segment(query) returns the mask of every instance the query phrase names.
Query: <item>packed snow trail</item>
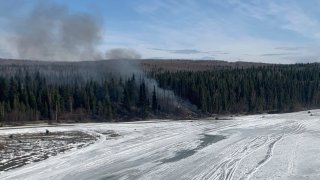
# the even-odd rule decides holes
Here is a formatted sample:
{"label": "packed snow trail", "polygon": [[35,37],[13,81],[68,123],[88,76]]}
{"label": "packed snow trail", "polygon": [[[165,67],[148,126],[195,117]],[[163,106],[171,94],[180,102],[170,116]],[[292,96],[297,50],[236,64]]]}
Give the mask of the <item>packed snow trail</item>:
{"label": "packed snow trail", "polygon": [[[0,179],[64,179],[68,180],[89,179],[163,179],[167,180],[186,179],[215,179],[219,180],[240,179],[320,179],[320,173],[320,126],[320,110],[313,110],[311,115],[307,111],[287,114],[257,115],[236,117],[226,120],[165,121],[153,121],[122,123],[90,124],[77,124],[73,126],[53,127],[45,127],[51,131],[82,131],[99,137],[98,141],[90,146],[54,156],[42,161],[4,172],[0,175]],[[44,127],[34,128],[12,129],[0,130],[0,135],[6,135],[14,133],[34,133],[43,131]]]}

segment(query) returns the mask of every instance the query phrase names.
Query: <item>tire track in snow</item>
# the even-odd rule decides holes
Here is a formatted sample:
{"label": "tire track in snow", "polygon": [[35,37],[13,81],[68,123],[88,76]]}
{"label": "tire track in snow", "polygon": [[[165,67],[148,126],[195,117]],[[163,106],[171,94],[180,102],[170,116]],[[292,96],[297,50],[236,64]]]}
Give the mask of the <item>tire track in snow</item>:
{"label": "tire track in snow", "polygon": [[297,157],[297,150],[299,147],[300,141],[299,143],[300,139],[300,135],[299,137],[296,141],[295,146],[292,151],[291,155],[289,159],[288,166],[288,170],[287,170],[289,175],[294,175],[294,170],[295,164]]}
{"label": "tire track in snow", "polygon": [[[144,139],[136,141],[141,138],[136,139],[132,139],[135,143],[131,145],[124,148],[118,150],[119,152],[111,155],[112,151],[106,154],[102,158],[96,159],[94,161],[95,166],[99,165],[105,167],[106,171],[110,171],[114,177],[126,179],[129,174],[135,176],[135,178],[139,177],[143,174],[146,174],[151,171],[159,165],[159,159],[158,155],[163,149],[163,152],[170,152],[166,150],[174,149],[186,141],[190,140],[190,138],[202,131],[203,128],[197,128],[189,130],[187,133],[182,129],[178,131],[172,132],[170,128],[167,128],[162,130],[161,129],[162,135],[154,132],[148,136],[144,136],[143,135]],[[147,169],[143,164],[137,163],[141,160],[142,161],[148,160],[150,163]],[[127,156],[125,161],[119,161],[118,156]],[[157,144],[161,144],[163,145],[158,147]],[[106,163],[106,159],[108,159],[108,163]],[[132,171],[138,171],[135,173]],[[125,155],[131,154],[128,156]]]}
{"label": "tire track in snow", "polygon": [[[193,178],[196,179],[214,179],[225,180],[232,179],[240,163],[243,159],[261,148],[266,144],[268,140],[268,136],[260,136],[253,139],[232,153],[231,152],[231,157],[225,159],[216,166],[207,170],[207,172],[200,177]],[[238,141],[237,144],[241,144],[248,139],[243,139],[242,141]],[[231,146],[228,148],[235,148],[237,147]]]}
{"label": "tire track in snow", "polygon": [[289,126],[286,127],[284,126],[283,130],[286,135],[291,134],[300,134],[304,132],[305,131],[305,127],[304,122],[295,122],[293,123],[288,123]]}
{"label": "tire track in snow", "polygon": [[253,140],[249,143],[248,150],[246,147],[246,149],[241,155],[240,153],[240,158],[236,161],[234,166],[230,169],[226,169],[227,171],[226,176],[222,176],[226,178],[222,178],[224,179],[232,179],[242,160],[251,154],[257,151],[261,148],[267,143],[268,139],[268,137],[262,136],[263,137],[258,137]]}
{"label": "tire track in snow", "polygon": [[259,162],[258,162],[257,166],[256,166],[250,171],[244,175],[241,179],[245,180],[246,179],[250,179],[254,174],[255,173],[262,167],[270,161],[273,155],[274,148],[277,142],[283,138],[284,134],[280,135],[279,135],[273,138],[275,139],[273,140],[272,141],[268,146],[268,150],[267,153],[263,159]]}

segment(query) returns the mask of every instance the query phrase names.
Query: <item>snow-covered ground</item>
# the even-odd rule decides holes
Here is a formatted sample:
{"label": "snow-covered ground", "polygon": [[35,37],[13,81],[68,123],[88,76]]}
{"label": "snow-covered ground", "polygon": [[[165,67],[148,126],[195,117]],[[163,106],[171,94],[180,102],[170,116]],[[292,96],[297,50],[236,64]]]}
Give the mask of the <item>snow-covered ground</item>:
{"label": "snow-covered ground", "polygon": [[0,179],[64,179],[68,180],[91,179],[163,179],[167,180],[188,179],[320,179],[320,110],[311,110],[312,115],[307,111],[287,114],[258,115],[235,117],[231,120],[166,121],[154,121],[123,123],[89,124],[77,124],[72,126],[13,129],[0,130],[0,135],[43,132],[47,128],[50,132],[59,131],[82,131],[100,137],[95,143],[87,147],[66,152],[39,162],[32,163],[0,174]]}

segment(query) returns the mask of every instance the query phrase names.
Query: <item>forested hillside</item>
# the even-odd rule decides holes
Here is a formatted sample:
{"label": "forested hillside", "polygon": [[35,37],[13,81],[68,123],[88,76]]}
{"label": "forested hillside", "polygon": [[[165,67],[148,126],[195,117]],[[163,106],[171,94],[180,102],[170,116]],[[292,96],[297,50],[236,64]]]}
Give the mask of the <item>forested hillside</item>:
{"label": "forested hillside", "polygon": [[[164,90],[160,91],[155,85],[152,90],[150,86],[150,80],[142,78],[138,80],[134,74],[129,78],[114,77],[112,74],[107,74],[103,80],[97,80],[77,81],[69,83],[48,82],[44,75],[36,72],[35,73],[17,74],[9,78],[4,77],[0,77],[0,122],[8,124],[18,124],[38,120],[47,120],[50,122],[69,121],[74,122],[93,121],[118,121],[138,119],[143,119],[149,117],[168,117],[182,115],[179,113],[185,113],[182,108],[173,103],[174,99],[169,92]],[[164,92],[168,95],[159,95]]]}
{"label": "forested hillside", "polygon": [[151,73],[154,78],[159,82],[160,87],[173,90],[179,96],[187,99],[194,104],[204,112],[213,113],[246,113],[269,112],[283,112],[299,110],[307,108],[320,108],[320,64],[297,64],[295,65],[277,65],[246,68],[230,68],[218,69],[211,71],[198,71],[194,72],[188,71],[182,71],[174,72],[159,70]]}
{"label": "forested hillside", "polygon": [[164,70],[172,72],[181,71],[203,71],[220,69],[229,68],[248,68],[253,67],[268,66],[272,64],[263,63],[247,62],[239,61],[235,62],[231,62],[219,60],[185,60],[183,59],[179,60],[175,59],[169,60],[162,60],[151,59],[147,60],[142,60],[141,63],[144,69],[144,70],[148,71],[159,70]]}
{"label": "forested hillside", "polygon": [[139,61],[106,61],[84,62],[52,62],[30,61],[4,60],[0,62],[0,124],[16,124],[27,123],[33,121],[44,120],[50,123],[63,122],[110,121],[120,121],[139,120],[149,118],[188,118],[195,117],[199,115],[197,108],[186,101],[174,95],[172,91],[159,88],[156,82],[152,79],[148,78],[140,68]]}
{"label": "forested hillside", "polygon": [[[320,64],[271,65],[243,63],[239,64],[221,64],[213,61],[208,67],[208,61],[200,62],[191,61],[181,69],[168,66],[172,64],[179,67],[179,61],[160,61],[154,62],[141,60],[137,61],[106,61],[84,62],[44,62],[7,60],[0,62],[0,124],[20,124],[32,121],[43,120],[54,123],[59,122],[112,121],[118,121],[139,120],[149,118],[176,118],[183,119],[216,114],[251,113],[274,112],[283,112],[294,111],[309,108],[320,108]],[[198,64],[192,69],[193,64]]]}

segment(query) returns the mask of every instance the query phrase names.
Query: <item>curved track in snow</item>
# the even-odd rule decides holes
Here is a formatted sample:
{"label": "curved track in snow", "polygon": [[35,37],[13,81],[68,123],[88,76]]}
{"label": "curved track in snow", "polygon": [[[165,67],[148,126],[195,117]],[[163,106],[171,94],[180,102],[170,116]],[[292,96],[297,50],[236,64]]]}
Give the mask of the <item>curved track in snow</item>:
{"label": "curved track in snow", "polygon": [[[100,137],[98,141],[90,146],[61,154],[42,161],[4,172],[0,175],[0,179],[85,179],[186,179],[215,179],[220,180],[243,179],[315,179],[320,178],[320,161],[316,159],[320,154],[320,110],[313,110],[313,116],[305,112],[282,114],[243,116],[228,120],[168,121],[155,121],[124,123],[92,124],[77,124],[73,126],[57,127],[45,127],[51,131],[80,131]],[[25,133],[43,131],[44,127],[36,128],[10,129],[0,130],[0,134]]]}

